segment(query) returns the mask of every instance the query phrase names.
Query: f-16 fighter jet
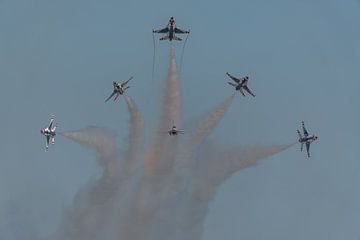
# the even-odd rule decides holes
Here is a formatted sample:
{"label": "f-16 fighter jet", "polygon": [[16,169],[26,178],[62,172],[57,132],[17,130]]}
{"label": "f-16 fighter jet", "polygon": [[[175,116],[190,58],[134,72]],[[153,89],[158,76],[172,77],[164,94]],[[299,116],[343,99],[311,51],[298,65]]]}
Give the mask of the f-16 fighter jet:
{"label": "f-16 fighter jet", "polygon": [[184,132],[184,130],[177,130],[177,128],[174,124],[173,126],[168,132],[168,133],[170,136],[173,135],[183,134]]}
{"label": "f-16 fighter jet", "polygon": [[56,129],[57,125],[55,124],[54,123],[54,119],[53,116],[50,120],[49,126],[46,128],[40,130],[40,133],[45,136],[46,140],[45,147],[45,151],[48,151],[49,143],[50,142],[52,143],[50,144],[55,144]]}
{"label": "f-16 fighter jet", "polygon": [[130,77],[127,81],[120,83],[116,83],[118,82],[113,81],[113,89],[114,87],[113,93],[104,101],[106,102],[111,99],[114,95],[116,95],[114,99],[114,101],[119,97],[117,96],[124,94],[125,90],[129,88],[129,86],[126,86],[128,83],[133,77]]}
{"label": "f-16 fighter jet", "polygon": [[244,91],[242,90],[244,90],[254,97],[256,97],[255,96],[247,86],[247,81],[248,83],[249,78],[248,76],[240,77],[242,78],[237,78],[233,76],[227,72],[226,74],[236,83],[230,82],[227,83],[235,87],[236,90],[241,92],[242,95],[245,96]]}
{"label": "f-16 fighter jet", "polygon": [[304,135],[303,137],[298,129],[297,132],[299,137],[299,141],[301,144],[301,151],[303,150],[303,146],[305,142],[307,152],[307,156],[310,157],[310,153],[309,152],[310,148],[310,144],[316,140],[317,140],[318,137],[314,135],[309,135],[309,134],[305,127],[304,122],[305,121],[302,121],[302,125],[303,135]]}
{"label": "f-16 fighter jet", "polygon": [[182,30],[176,27],[175,21],[173,17],[171,17],[169,21],[167,26],[165,28],[157,30],[153,30],[153,33],[165,33],[167,34],[160,38],[160,40],[170,40],[168,41],[176,40],[180,41],[183,40],[175,35],[176,34],[188,34],[191,32],[189,31]]}

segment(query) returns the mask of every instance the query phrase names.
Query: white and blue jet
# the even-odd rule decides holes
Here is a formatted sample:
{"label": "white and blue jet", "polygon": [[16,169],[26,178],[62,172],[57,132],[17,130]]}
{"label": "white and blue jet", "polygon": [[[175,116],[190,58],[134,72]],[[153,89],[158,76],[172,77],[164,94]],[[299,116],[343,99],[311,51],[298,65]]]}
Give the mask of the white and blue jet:
{"label": "white and blue jet", "polygon": [[46,140],[45,145],[45,151],[48,151],[49,143],[54,144],[55,144],[55,140],[57,124],[54,123],[54,117],[51,117],[50,121],[49,126],[40,130],[40,133],[45,136]]}
{"label": "white and blue jet", "polygon": [[235,89],[235,90],[240,92],[244,97],[245,95],[244,90],[254,97],[255,97],[255,93],[254,95],[250,89],[249,89],[247,85],[249,78],[249,76],[246,76],[239,78],[234,77],[234,76],[227,72],[227,76],[235,82],[229,82],[227,83],[236,88]]}
{"label": "white and blue jet", "polygon": [[299,140],[298,140],[301,144],[301,152],[303,149],[303,145],[306,144],[307,156],[310,157],[310,144],[316,140],[317,140],[318,137],[315,135],[309,135],[309,134],[305,127],[304,121],[302,121],[302,125],[303,135],[305,136],[302,136],[300,131],[298,129],[297,131],[299,138]]}
{"label": "white and blue jet", "polygon": [[183,134],[184,132],[184,130],[178,130],[176,126],[174,124],[172,127],[168,132],[168,133],[170,136],[175,135],[175,136],[179,134]]}
{"label": "white and blue jet", "polygon": [[134,77],[130,77],[127,81],[120,83],[113,81],[113,93],[104,101],[106,102],[111,99],[115,94],[114,102],[119,96],[124,94],[126,89],[127,89],[131,86],[127,86],[128,82]]}
{"label": "white and blue jet", "polygon": [[158,40],[168,40],[170,41],[175,40],[179,41],[183,40],[175,35],[176,34],[189,34],[190,32],[191,31],[182,30],[176,27],[175,21],[173,17],[171,17],[166,27],[162,29],[157,30],[153,30],[153,33],[163,33],[167,35],[165,35]]}

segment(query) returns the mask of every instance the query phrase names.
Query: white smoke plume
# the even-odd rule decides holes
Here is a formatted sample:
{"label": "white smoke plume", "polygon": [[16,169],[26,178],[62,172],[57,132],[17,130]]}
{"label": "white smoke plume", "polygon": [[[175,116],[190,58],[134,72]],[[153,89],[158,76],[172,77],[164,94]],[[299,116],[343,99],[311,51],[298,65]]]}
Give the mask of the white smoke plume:
{"label": "white smoke plume", "polygon": [[165,82],[165,93],[162,101],[159,125],[152,144],[143,152],[143,121],[136,105],[129,97],[124,96],[130,114],[129,129],[129,134],[126,140],[127,149],[121,153],[116,146],[115,135],[107,129],[95,127],[91,127],[78,131],[62,133],[65,137],[96,150],[98,164],[103,170],[103,174],[99,179],[91,181],[78,191],[72,204],[65,212],[62,223],[56,232],[48,239],[67,240],[163,240],[167,239],[180,240],[189,240],[202,239],[203,226],[210,204],[221,184],[233,174],[242,169],[253,165],[260,160],[285,150],[293,145],[260,146],[237,148],[220,148],[206,142],[207,138],[216,127],[231,105],[234,95],[231,96],[202,119],[196,127],[191,129],[186,129],[185,134],[181,136],[169,136],[166,132],[174,123],[177,127],[181,127],[181,101],[180,80],[177,73],[174,53],[171,51],[168,75]]}
{"label": "white smoke plume", "polygon": [[97,153],[97,163],[104,170],[101,178],[95,181],[91,181],[85,186],[79,190],[74,199],[73,204],[64,214],[62,224],[58,230],[51,238],[56,239],[75,239],[79,240],[86,239],[95,239],[99,229],[108,221],[117,191],[117,182],[123,174],[120,167],[119,157],[115,142],[116,141],[115,134],[111,131],[105,128],[93,127],[88,127],[79,131],[61,133],[61,135],[88,147],[95,149]]}
{"label": "white smoke plume", "polygon": [[175,57],[173,49],[171,49],[169,66],[168,75],[165,82],[165,86],[161,109],[159,125],[158,130],[155,136],[154,143],[148,151],[147,156],[145,160],[145,165],[147,173],[154,175],[154,171],[162,170],[163,166],[171,164],[168,160],[163,158],[164,150],[168,149],[168,145],[170,140],[166,135],[166,131],[170,129],[174,125],[181,126],[181,91],[179,78],[177,73]]}
{"label": "white smoke plume", "polygon": [[143,153],[144,135],[143,137],[144,129],[144,124],[140,112],[137,107],[137,106],[133,100],[130,97],[125,95],[124,98],[127,105],[130,116],[129,124],[130,126],[129,133],[127,141],[128,147],[126,152],[124,161],[125,161],[124,167],[127,167],[126,172],[132,174],[130,173],[134,173],[135,169],[139,168],[143,166]]}
{"label": "white smoke plume", "polygon": [[[142,177],[134,193],[133,200],[130,206],[132,210],[125,227],[123,227],[125,239],[144,239],[148,235],[153,222],[152,220],[157,210],[160,206],[160,196],[166,180],[171,173],[172,165],[174,161],[178,142],[176,138],[171,138],[166,132],[174,125],[180,126],[181,122],[181,95],[179,78],[177,74],[175,56],[172,48],[170,55],[170,60],[168,74],[165,83],[164,95],[162,100],[160,118],[158,130],[155,136],[154,144],[150,146],[145,158],[145,173]],[[140,226],[134,231],[132,227],[134,224]]]}

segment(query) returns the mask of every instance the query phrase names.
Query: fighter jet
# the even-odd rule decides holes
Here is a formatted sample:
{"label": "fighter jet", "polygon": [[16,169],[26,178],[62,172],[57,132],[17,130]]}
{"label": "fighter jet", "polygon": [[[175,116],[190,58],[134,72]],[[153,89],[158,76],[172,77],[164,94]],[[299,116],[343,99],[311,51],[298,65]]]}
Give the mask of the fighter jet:
{"label": "fighter jet", "polygon": [[165,28],[157,30],[153,30],[153,33],[165,33],[167,34],[160,38],[160,40],[170,40],[168,41],[176,40],[180,41],[183,40],[175,35],[176,34],[188,34],[191,32],[189,31],[182,30],[176,27],[175,21],[173,17],[171,17],[169,21],[167,26]]}
{"label": "fighter jet", "polygon": [[54,117],[51,117],[50,122],[48,127],[40,130],[40,133],[45,136],[46,140],[45,147],[45,151],[48,151],[49,143],[50,142],[52,143],[50,144],[55,144],[56,129],[57,125],[58,124],[54,124]]}
{"label": "fighter jet", "polygon": [[129,88],[129,86],[126,86],[128,83],[133,77],[130,77],[127,81],[120,83],[116,83],[118,82],[113,81],[113,89],[114,87],[113,93],[104,101],[106,102],[111,99],[114,95],[116,95],[114,99],[114,101],[119,97],[117,96],[124,94],[125,90]]}
{"label": "fighter jet", "polygon": [[177,130],[177,128],[174,124],[173,126],[168,132],[168,133],[170,136],[174,135],[183,134],[184,132],[184,130]]}
{"label": "fighter jet", "polygon": [[305,143],[307,152],[307,156],[310,157],[309,148],[310,150],[310,144],[316,140],[317,140],[318,137],[314,135],[309,135],[309,134],[305,127],[304,121],[302,121],[302,128],[304,136],[304,138],[301,134],[299,130],[297,130],[298,135],[299,137],[299,141],[301,144],[301,152],[303,149],[304,142]]}
{"label": "fighter jet", "polygon": [[254,97],[255,97],[255,93],[254,95],[248,87],[247,88],[247,83],[249,79],[249,76],[245,76],[240,78],[237,78],[233,76],[227,72],[228,77],[229,77],[236,83],[230,82],[227,83],[235,87],[236,90],[241,92],[242,95],[245,96],[244,90]]}

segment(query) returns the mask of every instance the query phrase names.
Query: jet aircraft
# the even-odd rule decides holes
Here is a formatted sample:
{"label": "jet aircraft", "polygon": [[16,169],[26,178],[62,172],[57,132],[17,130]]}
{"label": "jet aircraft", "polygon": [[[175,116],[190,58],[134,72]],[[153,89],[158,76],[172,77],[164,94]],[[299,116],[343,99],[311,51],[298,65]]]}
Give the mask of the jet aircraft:
{"label": "jet aircraft", "polygon": [[40,133],[45,136],[46,140],[45,145],[45,151],[48,151],[49,144],[51,141],[51,144],[55,144],[55,140],[57,124],[54,123],[54,117],[51,117],[50,121],[49,126],[45,128],[40,130]]}
{"label": "jet aircraft", "polygon": [[184,132],[184,130],[178,130],[176,126],[174,124],[173,126],[168,132],[168,133],[170,136],[174,135],[183,134]]}
{"label": "jet aircraft", "polygon": [[235,87],[236,90],[241,92],[242,95],[245,96],[244,90],[254,97],[255,97],[255,93],[254,95],[249,88],[248,89],[247,83],[249,79],[249,76],[245,76],[240,78],[237,78],[233,76],[227,72],[227,76],[231,78],[235,83],[231,82],[229,82],[227,83]]}
{"label": "jet aircraft", "polygon": [[113,93],[104,101],[106,102],[111,99],[114,95],[116,95],[114,99],[114,101],[119,97],[117,96],[124,94],[125,90],[129,88],[129,86],[127,86],[128,82],[134,77],[130,77],[127,81],[120,83],[115,82],[117,81],[113,81],[113,89],[114,87]]}
{"label": "jet aircraft", "polygon": [[173,17],[171,17],[166,27],[162,29],[157,30],[153,30],[153,33],[165,33],[167,34],[160,38],[160,40],[170,40],[168,41],[176,40],[180,41],[183,40],[175,35],[176,34],[189,34],[190,32],[191,31],[182,30],[176,27],[175,21]]}
{"label": "jet aircraft", "polygon": [[301,152],[303,149],[303,145],[306,144],[307,156],[310,157],[310,151],[309,153],[310,148],[310,144],[316,140],[317,140],[318,137],[314,135],[309,135],[309,134],[305,127],[304,121],[302,121],[302,125],[303,135],[305,136],[302,136],[300,131],[298,129],[297,131],[299,138],[299,140],[298,140],[301,144]]}

